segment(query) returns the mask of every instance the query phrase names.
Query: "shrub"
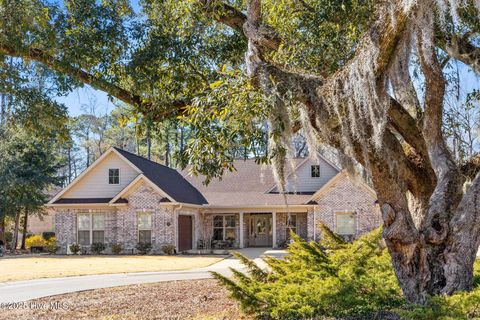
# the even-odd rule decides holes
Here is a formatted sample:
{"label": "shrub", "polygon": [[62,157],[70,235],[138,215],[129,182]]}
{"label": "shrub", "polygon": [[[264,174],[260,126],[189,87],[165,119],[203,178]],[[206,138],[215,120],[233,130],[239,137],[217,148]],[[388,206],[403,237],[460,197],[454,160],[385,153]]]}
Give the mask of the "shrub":
{"label": "shrub", "polygon": [[295,234],[291,234],[292,242],[288,247],[288,259],[279,259],[271,257],[263,258],[272,271],[266,271],[260,268],[251,260],[237,253],[249,273],[246,274],[233,270],[234,279],[227,278],[212,271],[213,276],[222,284],[228,288],[233,298],[239,301],[241,308],[246,312],[260,318],[283,319],[296,319],[332,317],[340,318],[369,315],[380,310],[389,310],[402,306],[404,301],[392,269],[389,255],[383,245],[379,229],[352,243],[347,243],[331,232],[323,232],[324,238],[320,243],[307,243]]}
{"label": "shrub", "polygon": [[[46,241],[45,247],[47,252],[51,254],[55,254],[60,248],[56,243],[56,239],[54,235],[53,237],[50,237],[49,240]],[[43,238],[43,235],[42,236]]]}
{"label": "shrub", "polygon": [[96,242],[97,243],[92,243],[91,248],[92,253],[96,254],[100,254],[102,252],[106,249],[106,245],[104,243]]}
{"label": "shrub", "polygon": [[476,260],[474,267],[474,273],[473,290],[469,292],[458,292],[451,296],[439,296],[429,297],[426,305],[420,306],[416,305],[410,306],[406,306],[396,311],[403,319],[422,320],[438,319],[439,320],[464,319],[480,319],[480,261]]}
{"label": "shrub", "polygon": [[47,243],[43,238],[41,235],[33,235],[28,237],[27,237],[25,241],[25,244],[27,248],[36,247],[44,247],[48,244]]}
{"label": "shrub", "polygon": [[171,244],[168,244],[161,247],[163,253],[167,254],[168,255],[173,255],[175,252],[175,246]]}
{"label": "shrub", "polygon": [[122,244],[112,244],[111,247],[112,253],[116,255],[118,255],[122,252],[123,248]]}
{"label": "shrub", "polygon": [[80,251],[81,249],[79,245],[75,243],[69,246],[71,252],[75,255],[77,255]]}
{"label": "shrub", "polygon": [[61,248],[55,243],[49,243],[46,247],[47,252],[51,254],[53,254],[57,253],[57,251]]}
{"label": "shrub", "polygon": [[136,246],[136,248],[139,254],[144,255],[148,254],[151,250],[152,245],[150,244],[152,243],[138,243]]}
{"label": "shrub", "polygon": [[43,239],[47,241],[51,240],[50,239],[55,237],[55,232],[43,232],[42,235]]}

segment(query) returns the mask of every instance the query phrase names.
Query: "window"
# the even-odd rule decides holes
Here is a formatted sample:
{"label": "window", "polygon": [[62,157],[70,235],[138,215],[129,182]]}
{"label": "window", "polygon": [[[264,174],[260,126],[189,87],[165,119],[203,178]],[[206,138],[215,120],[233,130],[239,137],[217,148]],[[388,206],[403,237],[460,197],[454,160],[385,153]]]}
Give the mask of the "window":
{"label": "window", "polygon": [[87,214],[86,215],[82,214],[83,215],[78,215],[78,244],[81,245],[91,245],[90,241],[91,223],[91,215]]}
{"label": "window", "polygon": [[109,169],[109,184],[119,184],[120,182],[119,173],[119,169]]}
{"label": "window", "polygon": [[139,244],[140,243],[151,243],[152,241],[152,214],[149,212],[142,212],[137,214],[138,239]]}
{"label": "window", "polygon": [[93,243],[104,243],[105,239],[105,214],[80,214],[77,216],[78,230],[77,241],[79,245],[90,245]]}
{"label": "window", "polygon": [[319,178],[320,176],[320,166],[318,165],[312,165],[311,168],[311,177],[314,178]]}
{"label": "window", "polygon": [[214,216],[213,223],[213,240],[220,241],[230,240],[231,241],[236,239],[236,219],[234,215],[220,215]]}
{"label": "window", "polygon": [[356,218],[355,213],[336,213],[336,232],[340,235],[354,235],[356,232]]}

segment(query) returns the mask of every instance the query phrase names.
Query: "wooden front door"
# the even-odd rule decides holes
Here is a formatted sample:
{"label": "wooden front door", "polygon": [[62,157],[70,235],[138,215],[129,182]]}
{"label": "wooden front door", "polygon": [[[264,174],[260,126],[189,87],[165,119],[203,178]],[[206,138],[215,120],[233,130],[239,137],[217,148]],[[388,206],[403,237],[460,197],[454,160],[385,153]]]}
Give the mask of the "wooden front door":
{"label": "wooden front door", "polygon": [[249,235],[249,243],[251,246],[264,247],[268,247],[272,246],[272,214],[251,214],[250,218]]}
{"label": "wooden front door", "polygon": [[192,249],[192,243],[193,239],[192,234],[192,227],[193,225],[192,220],[192,216],[184,215],[179,215],[178,218],[178,248],[179,252],[190,250]]}

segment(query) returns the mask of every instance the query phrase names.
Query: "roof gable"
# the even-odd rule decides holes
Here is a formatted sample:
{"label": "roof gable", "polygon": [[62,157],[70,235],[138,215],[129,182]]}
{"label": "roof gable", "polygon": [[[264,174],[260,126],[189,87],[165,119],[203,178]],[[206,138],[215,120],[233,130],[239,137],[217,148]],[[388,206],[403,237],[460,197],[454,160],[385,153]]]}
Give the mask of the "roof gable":
{"label": "roof gable", "polygon": [[113,204],[125,198],[138,188],[143,184],[146,184],[162,196],[166,198],[170,202],[174,202],[176,201],[172,198],[155,184],[147,178],[144,174],[141,174],[135,179],[115,196],[109,202],[109,204]]}
{"label": "roof gable", "polygon": [[[120,199],[120,195],[136,180],[143,176],[145,181],[154,186],[158,193],[167,195],[174,202],[193,204],[205,204],[208,202],[199,191],[187,181],[175,170],[133,154],[118,148],[110,148],[69,185],[54,197],[48,204],[62,204],[62,202],[70,204],[76,200],[80,203],[84,203],[86,199],[98,203],[110,202],[115,203],[115,199]],[[108,185],[108,168],[120,168],[120,184],[116,185]],[[69,201],[58,201],[62,198],[65,198]]]}
{"label": "roof gable", "polygon": [[164,192],[177,202],[193,204],[206,204],[207,202],[203,195],[176,170],[162,165],[118,148],[113,148],[118,152],[142,172],[144,176]]}
{"label": "roof gable", "polygon": [[[50,200],[50,204],[54,203],[61,198],[78,199],[112,198],[127,185],[138,176],[140,170],[134,166],[121,155],[112,148],[108,150],[92,164],[87,168],[71,183]],[[108,182],[108,168],[120,169],[120,183],[116,185],[110,185]]]}
{"label": "roof gable", "polygon": [[317,201],[325,195],[332,190],[339,184],[343,181],[345,181],[354,186],[360,191],[365,193],[375,199],[377,198],[375,191],[369,187],[366,183],[358,179],[354,181],[350,178],[345,170],[340,171],[334,178],[327,182],[325,185],[312,195],[310,202],[314,202]]}
{"label": "roof gable", "polygon": [[[330,180],[337,175],[340,169],[320,155],[315,158],[312,157],[306,158],[299,164],[296,167],[291,173],[286,176],[286,190],[288,193],[309,194],[313,194],[325,185]],[[311,165],[320,165],[320,177],[311,177]],[[279,190],[276,184],[267,192],[274,193],[278,193]]]}

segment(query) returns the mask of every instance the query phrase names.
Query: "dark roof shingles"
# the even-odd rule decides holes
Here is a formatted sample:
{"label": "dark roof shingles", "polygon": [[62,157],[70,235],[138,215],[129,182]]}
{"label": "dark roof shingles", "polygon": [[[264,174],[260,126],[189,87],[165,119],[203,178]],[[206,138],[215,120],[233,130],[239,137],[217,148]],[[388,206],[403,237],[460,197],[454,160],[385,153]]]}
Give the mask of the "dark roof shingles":
{"label": "dark roof shingles", "polygon": [[54,202],[54,204],[101,204],[108,203],[113,199],[111,198],[62,198]]}
{"label": "dark roof shingles", "polygon": [[115,147],[117,151],[141,171],[151,181],[176,201],[179,202],[199,205],[208,203],[204,196],[189,182],[178,172],[171,168],[162,165],[131,153]]}

